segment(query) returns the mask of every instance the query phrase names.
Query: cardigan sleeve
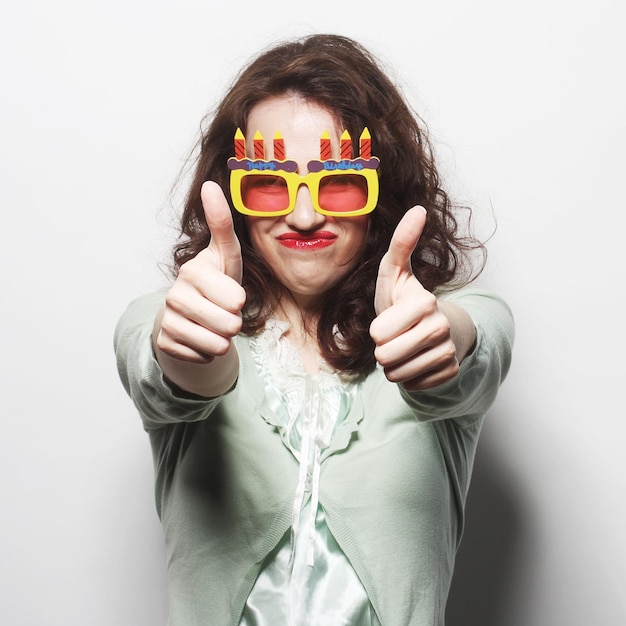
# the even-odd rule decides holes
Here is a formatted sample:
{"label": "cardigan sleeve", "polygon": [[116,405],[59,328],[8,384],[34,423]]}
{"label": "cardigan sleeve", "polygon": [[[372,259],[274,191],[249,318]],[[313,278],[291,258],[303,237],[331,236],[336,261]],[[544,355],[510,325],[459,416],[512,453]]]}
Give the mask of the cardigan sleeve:
{"label": "cardigan sleeve", "polygon": [[220,398],[210,399],[187,396],[177,393],[167,382],[155,356],[152,345],[152,331],[155,318],[164,301],[165,291],[160,291],[137,298],[132,301],[122,315],[116,326],[114,337],[114,345],[119,376],[126,391],[137,408],[146,429],[154,428],[173,423],[198,421],[206,419],[218,402]]}
{"label": "cardigan sleeve", "polygon": [[427,391],[409,392],[400,385],[400,392],[406,401],[414,410],[419,419],[425,420],[455,418],[463,418],[472,421],[483,416],[493,403],[500,387],[507,375],[510,367],[514,340],[514,319],[510,308],[502,298],[482,289],[469,287],[446,295],[441,298],[455,303],[464,309],[473,320],[477,335],[474,348],[461,363],[458,375],[450,381]]}

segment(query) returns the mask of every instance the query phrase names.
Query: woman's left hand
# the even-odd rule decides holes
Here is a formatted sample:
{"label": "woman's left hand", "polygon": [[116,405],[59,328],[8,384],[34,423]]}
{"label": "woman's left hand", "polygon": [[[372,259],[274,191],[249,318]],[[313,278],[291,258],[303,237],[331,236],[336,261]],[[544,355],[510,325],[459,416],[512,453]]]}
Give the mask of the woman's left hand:
{"label": "woman's left hand", "polygon": [[[450,318],[442,311],[436,297],[422,286],[412,271],[410,259],[422,233],[426,220],[426,211],[417,205],[407,212],[399,223],[391,240],[390,245],[380,264],[375,293],[375,308],[377,316],[371,324],[370,333],[376,345],[375,358],[384,369],[387,378],[392,382],[401,383],[410,391],[425,390],[441,384],[455,377],[459,370],[459,358],[453,336]],[[461,310],[461,317],[466,316]]]}

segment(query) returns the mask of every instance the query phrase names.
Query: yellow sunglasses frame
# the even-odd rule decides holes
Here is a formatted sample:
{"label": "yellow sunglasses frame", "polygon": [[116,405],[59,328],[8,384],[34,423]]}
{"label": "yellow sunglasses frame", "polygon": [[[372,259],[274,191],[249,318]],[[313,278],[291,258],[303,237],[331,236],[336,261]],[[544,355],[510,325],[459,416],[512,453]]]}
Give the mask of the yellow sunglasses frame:
{"label": "yellow sunglasses frame", "polygon": [[[338,217],[353,217],[368,214],[376,208],[379,194],[379,180],[377,168],[365,167],[358,168],[354,167],[327,169],[323,168],[319,171],[310,172],[305,175],[301,175],[295,172],[278,169],[255,169],[253,165],[250,169],[230,169],[230,189],[232,202],[236,210],[245,215],[257,217],[279,217],[291,213],[295,208],[298,188],[303,184],[308,188],[315,211],[325,216]],[[342,175],[355,174],[363,176],[366,180],[368,185],[368,198],[365,206],[357,211],[345,212],[336,212],[324,210],[319,204],[319,185],[321,180],[330,176]],[[283,178],[287,185],[289,200],[288,208],[278,211],[262,212],[248,209],[244,204],[241,192],[241,183],[243,178],[250,175],[261,176],[265,175]]]}

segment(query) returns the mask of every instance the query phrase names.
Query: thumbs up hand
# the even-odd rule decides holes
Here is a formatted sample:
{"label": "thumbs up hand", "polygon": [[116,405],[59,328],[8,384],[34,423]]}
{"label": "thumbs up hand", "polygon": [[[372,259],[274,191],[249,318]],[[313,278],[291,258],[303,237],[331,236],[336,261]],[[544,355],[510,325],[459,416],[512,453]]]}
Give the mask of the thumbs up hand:
{"label": "thumbs up hand", "polygon": [[177,360],[195,364],[207,364],[229,352],[232,338],[241,330],[242,320],[241,312],[247,296],[241,285],[243,267],[240,244],[235,232],[229,206],[220,187],[215,182],[205,182],[202,188],[201,197],[206,221],[211,233],[211,240],[207,248],[181,266],[178,276],[166,297],[166,303],[161,315],[157,318],[153,335],[160,363],[165,369],[173,363],[162,354]]}
{"label": "thumbs up hand", "polygon": [[418,206],[408,211],[399,223],[392,237],[389,248],[380,263],[375,293],[375,308],[377,315],[370,326],[370,334],[376,345],[374,354],[390,381],[400,383],[410,391],[424,390],[441,384],[453,378],[460,371],[455,344],[452,339],[450,321],[440,309],[437,298],[423,287],[414,275],[411,266],[411,255],[417,245],[426,222],[426,211]]}

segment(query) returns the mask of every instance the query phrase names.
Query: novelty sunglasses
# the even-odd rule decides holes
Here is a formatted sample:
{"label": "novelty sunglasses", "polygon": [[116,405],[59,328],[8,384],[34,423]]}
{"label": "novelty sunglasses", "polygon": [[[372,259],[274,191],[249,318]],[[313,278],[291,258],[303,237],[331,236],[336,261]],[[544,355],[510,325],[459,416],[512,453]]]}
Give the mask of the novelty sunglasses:
{"label": "novelty sunglasses", "polygon": [[379,191],[378,167],[380,159],[371,156],[371,136],[365,128],[360,139],[360,153],[358,158],[352,159],[352,141],[346,130],[342,135],[340,147],[341,161],[330,159],[330,137],[325,131],[320,141],[320,160],[311,160],[307,165],[308,173],[304,175],[297,174],[297,162],[284,159],[284,143],[278,132],[274,139],[274,160],[265,160],[264,140],[260,134],[256,134],[253,141],[255,159],[247,159],[245,151],[245,140],[239,128],[235,136],[235,156],[229,159],[231,197],[235,209],[245,215],[260,217],[275,217],[287,215],[294,210],[298,191],[303,183],[308,188],[314,209],[323,215],[337,217],[352,217],[370,213],[376,208]]}

